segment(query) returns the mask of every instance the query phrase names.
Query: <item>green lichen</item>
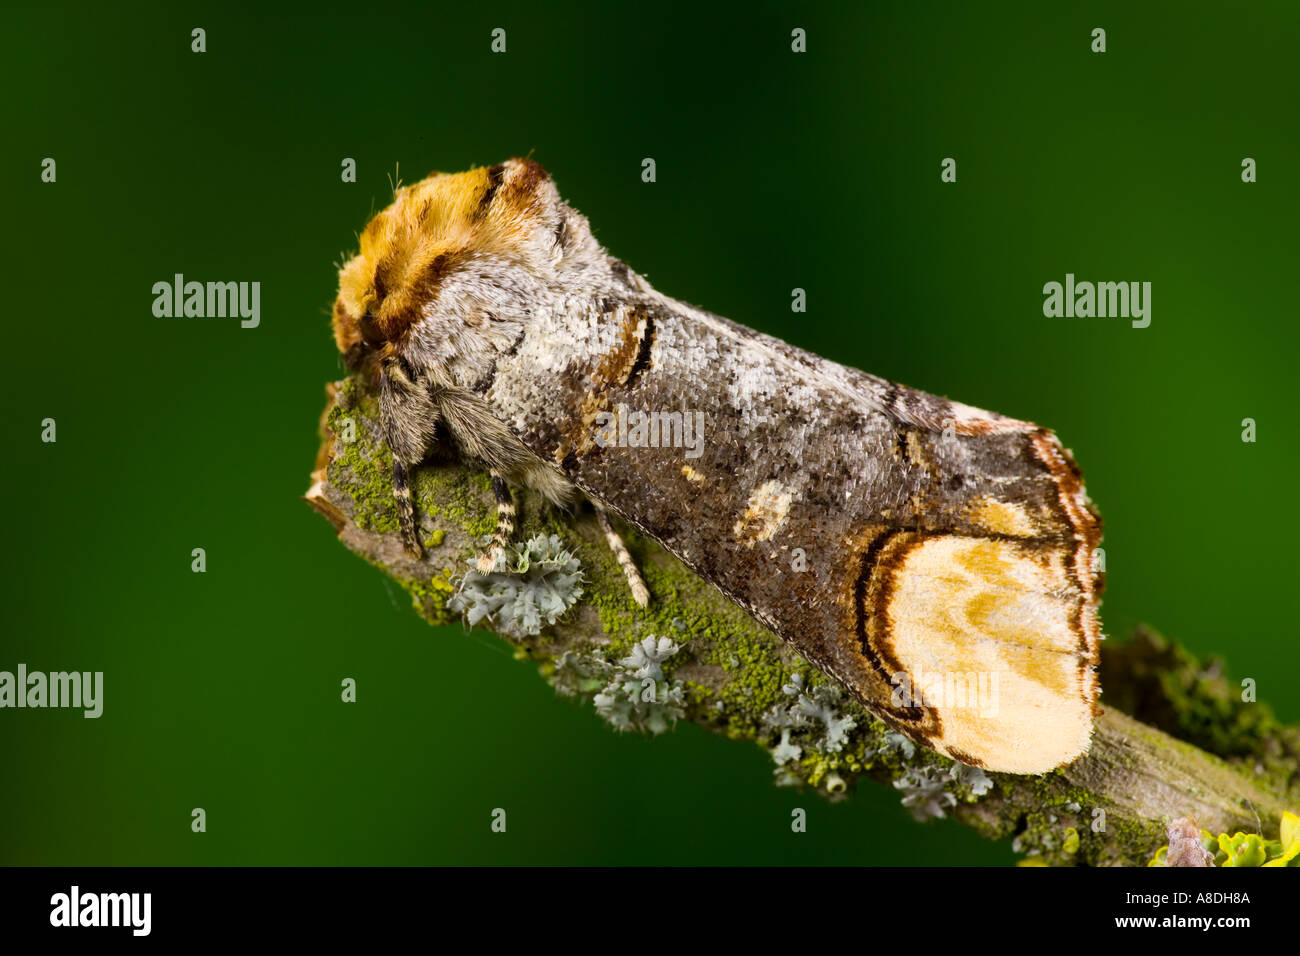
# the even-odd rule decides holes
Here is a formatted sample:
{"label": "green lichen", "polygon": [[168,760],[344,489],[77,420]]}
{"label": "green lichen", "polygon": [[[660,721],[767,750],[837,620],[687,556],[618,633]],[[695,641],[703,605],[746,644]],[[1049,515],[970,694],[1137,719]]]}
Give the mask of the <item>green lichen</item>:
{"label": "green lichen", "polygon": [[1161,839],[1161,828],[1158,822],[1111,813],[1107,819],[1107,829],[1093,836],[1097,845],[1095,851],[1096,861],[1103,863],[1121,863],[1125,865],[1138,865]]}
{"label": "green lichen", "polygon": [[1028,779],[1030,786],[1030,807],[1011,845],[1019,852],[1031,852],[1047,865],[1059,866],[1120,864],[1133,865],[1146,858],[1165,833],[1159,823],[1129,816],[1114,805],[1097,805],[1097,797],[1083,788],[1070,786],[1062,770]]}
{"label": "green lichen", "polygon": [[[325,426],[331,437],[332,456],[327,475],[331,485],[351,498],[354,523],[363,530],[381,534],[394,534],[398,529],[398,515],[392,485],[392,457],[378,430],[378,405],[373,393],[360,387],[353,378],[340,383],[335,402],[326,416]],[[483,499],[491,487],[488,474],[449,465],[427,464],[412,472],[412,490],[417,512],[424,520],[445,522],[476,538],[490,535],[495,525],[495,510]],[[438,528],[425,543],[430,547],[440,547],[446,531]]]}
{"label": "green lichen", "polygon": [[[411,482],[413,500],[418,513],[422,518],[441,522],[460,528],[473,540],[484,544],[495,529],[496,518],[495,509],[487,500],[491,487],[491,479],[487,472],[469,470],[449,465],[426,465],[414,470]],[[388,490],[391,496],[391,481]]]}
{"label": "green lichen", "polygon": [[[328,471],[329,480],[334,487],[344,490],[352,500],[353,520],[360,529],[382,534],[392,534],[398,530],[398,516],[392,489],[392,458],[385,445],[371,436],[369,423],[377,412],[372,399],[359,396],[354,386],[346,385],[328,414],[325,425],[333,437],[332,449],[333,455]],[[350,431],[353,435],[352,440],[346,440]]]}
{"label": "green lichen", "polygon": [[1075,827],[1067,827],[1064,832],[1064,839],[1062,845],[1062,851],[1068,855],[1073,855],[1077,853],[1080,845],[1080,839],[1078,831]]}
{"label": "green lichen", "polygon": [[729,714],[728,735],[751,738],[763,736],[762,722],[765,714],[783,701],[782,686],[793,677],[790,667],[782,660],[779,651],[766,635],[757,635],[745,627],[739,627],[724,636],[714,635],[702,658],[705,663],[719,667],[728,674],[728,681],[718,689],[716,696]]}
{"label": "green lichen", "polygon": [[[1158,822],[1137,818],[1108,803],[1099,805],[1096,796],[1085,789],[1070,785],[1061,770],[1035,777],[1006,779],[1006,775],[993,775],[1000,778],[990,809],[999,815],[982,828],[996,838],[1011,836],[1015,851],[1029,854],[1030,860],[1025,865],[1063,866],[1086,865],[1139,865],[1161,841],[1164,831]],[[1011,812],[1011,806],[1018,810],[1015,826],[1005,828],[1005,819]],[[973,824],[974,817],[959,813],[964,823]]]}
{"label": "green lichen", "polygon": [[398,582],[411,595],[416,612],[431,625],[440,626],[452,623],[459,619],[459,614],[451,610],[448,605],[455,593],[455,587],[452,582],[450,569],[445,569],[427,579],[408,579]]}

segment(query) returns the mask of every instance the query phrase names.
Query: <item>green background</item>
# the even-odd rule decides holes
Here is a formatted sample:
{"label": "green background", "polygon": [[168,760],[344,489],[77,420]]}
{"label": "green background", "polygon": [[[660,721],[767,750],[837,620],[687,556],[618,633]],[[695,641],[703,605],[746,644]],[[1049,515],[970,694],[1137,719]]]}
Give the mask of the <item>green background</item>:
{"label": "green background", "polygon": [[[1200,653],[1219,652],[1291,721],[1297,718],[1294,386],[1299,145],[1295,115],[1296,4],[1103,4],[663,5],[323,4],[275,13],[223,4],[79,10],[47,3],[7,10],[3,35],[6,361],[0,499],[6,508],[0,669],[105,671],[105,712],[0,710],[0,862],[53,864],[646,863],[1008,864],[1015,855],[952,822],[914,826],[891,790],[869,782],[842,804],[772,786],[769,756],[686,725],[656,740],[613,733],[588,709],[563,699],[493,636],[424,626],[397,588],[343,548],[304,502],[326,382],[341,375],[328,327],[337,262],[388,190],[396,163],[407,181],[532,153],[610,249],[665,291],[854,367],[1055,428],[1075,451],[1106,521],[1105,630],[1118,637],[1145,620]],[[1122,319],[1045,319],[1041,287],[1069,271],[1081,279],[1152,281],[1152,326],[1135,331]],[[151,286],[179,271],[196,280],[261,281],[261,327],[244,331],[234,319],[155,319]],[[339,703],[342,677],[358,679],[359,703]],[[789,832],[794,806],[808,808],[808,833]],[[490,30],[507,29],[508,53],[489,53]],[[808,289],[808,314],[790,313],[793,287]],[[1259,161],[1259,183],[1240,182],[1244,156]],[[492,808],[508,810],[507,834],[489,832]],[[340,182],[342,157],[358,160],[358,183]],[[808,53],[789,51],[794,26],[808,30]],[[192,27],[207,29],[207,53],[190,53]],[[940,183],[942,158],[958,160],[958,182]],[[193,547],[207,549],[207,574],[190,573]],[[191,808],[207,809],[207,833],[190,832]],[[1108,52],[1089,52],[1095,26],[1108,30]],[[43,418],[57,419],[57,444],[39,441]],[[57,159],[57,184],[39,181],[45,156]],[[1258,443],[1240,441],[1244,417],[1258,421]],[[640,181],[645,156],[657,160],[658,182]]]}

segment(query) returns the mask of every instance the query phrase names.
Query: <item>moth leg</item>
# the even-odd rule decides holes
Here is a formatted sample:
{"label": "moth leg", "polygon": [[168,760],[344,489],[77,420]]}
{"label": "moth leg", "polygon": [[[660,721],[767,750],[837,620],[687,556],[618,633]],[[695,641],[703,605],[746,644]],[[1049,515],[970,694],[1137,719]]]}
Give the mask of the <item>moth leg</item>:
{"label": "moth leg", "polygon": [[477,569],[483,575],[491,572],[514,538],[516,512],[508,484],[500,473],[491,469],[492,486],[497,505],[497,522],[490,550],[478,558]]}
{"label": "moth leg", "polygon": [[436,436],[439,417],[432,384],[404,362],[389,358],[383,365],[379,386],[379,403],[382,433],[393,457],[393,488],[398,511],[399,528],[405,549],[416,560],[423,557],[410,486],[411,470],[424,459]]}
{"label": "moth leg", "polygon": [[594,501],[592,503],[606,540],[626,578],[634,599],[638,605],[644,608],[648,607],[650,595],[642,577],[622,538],[613,528],[609,522],[605,509]]}
{"label": "moth leg", "polygon": [[394,455],[393,472],[393,488],[397,504],[399,528],[405,549],[410,556],[417,559],[423,559],[423,549],[416,530],[414,508],[409,485],[409,466]]}

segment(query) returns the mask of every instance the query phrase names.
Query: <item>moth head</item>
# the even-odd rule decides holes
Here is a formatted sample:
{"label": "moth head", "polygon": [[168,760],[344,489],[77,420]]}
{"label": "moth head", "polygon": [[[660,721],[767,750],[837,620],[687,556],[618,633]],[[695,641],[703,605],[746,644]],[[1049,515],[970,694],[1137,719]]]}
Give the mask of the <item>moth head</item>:
{"label": "moth head", "polygon": [[396,189],[393,203],[374,217],[360,235],[360,252],[340,268],[339,291],[332,314],[335,342],[354,370],[376,355],[382,357],[399,347],[408,330],[430,311],[448,277],[488,256],[518,260],[529,268],[554,267],[554,248],[561,243],[564,222],[577,216],[564,207],[547,172],[535,161],[515,158],[498,165],[455,174],[434,173],[418,183]]}

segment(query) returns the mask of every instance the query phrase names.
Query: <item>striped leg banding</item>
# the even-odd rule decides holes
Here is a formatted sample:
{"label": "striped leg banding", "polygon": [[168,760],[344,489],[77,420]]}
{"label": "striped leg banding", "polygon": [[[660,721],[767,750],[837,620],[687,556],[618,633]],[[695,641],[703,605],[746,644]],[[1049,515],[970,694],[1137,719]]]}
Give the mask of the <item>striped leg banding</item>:
{"label": "striped leg banding", "polygon": [[605,509],[593,500],[593,506],[608,544],[625,576],[635,601],[642,608],[648,607],[650,595],[642,577],[623,540],[610,524]]}
{"label": "striped leg banding", "polygon": [[409,483],[409,471],[406,463],[394,459],[393,470],[393,488],[398,510],[399,529],[406,552],[414,558],[423,558],[423,550],[417,534],[414,515],[414,510]]}
{"label": "striped leg banding", "polygon": [[497,504],[497,523],[489,551],[478,558],[477,568],[480,574],[490,573],[496,566],[500,558],[513,541],[515,530],[515,518],[516,512],[508,485],[499,473],[491,471],[492,485]]}

